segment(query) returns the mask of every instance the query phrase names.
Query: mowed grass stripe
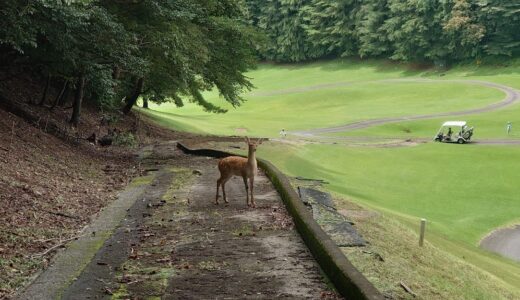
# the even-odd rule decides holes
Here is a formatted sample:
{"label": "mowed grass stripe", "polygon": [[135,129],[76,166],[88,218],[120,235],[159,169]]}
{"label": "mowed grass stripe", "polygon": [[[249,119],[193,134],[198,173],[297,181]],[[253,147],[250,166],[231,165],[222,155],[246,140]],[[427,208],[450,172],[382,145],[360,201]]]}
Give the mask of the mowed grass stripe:
{"label": "mowed grass stripe", "polygon": [[189,104],[182,108],[177,108],[170,104],[151,107],[155,111],[162,113],[162,117],[170,120],[163,120],[181,128],[189,126],[194,131],[215,134],[234,134],[237,128],[246,128],[251,135],[274,137],[282,127],[289,131],[339,125],[374,118],[403,116],[478,108],[499,101],[504,97],[502,92],[489,88],[458,83],[442,82],[423,83],[405,82],[371,82],[354,84],[343,87],[326,88],[310,91],[270,96],[249,96],[247,101],[238,109],[233,109],[211,94],[207,94],[209,101],[229,109],[229,113],[217,115],[208,114],[195,105]]}

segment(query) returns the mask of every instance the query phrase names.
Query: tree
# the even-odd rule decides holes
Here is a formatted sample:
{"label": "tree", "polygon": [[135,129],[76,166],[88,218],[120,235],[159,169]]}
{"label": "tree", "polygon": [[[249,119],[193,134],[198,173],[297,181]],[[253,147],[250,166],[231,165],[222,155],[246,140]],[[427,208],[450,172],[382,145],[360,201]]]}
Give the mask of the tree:
{"label": "tree", "polygon": [[363,1],[357,13],[356,20],[356,32],[358,39],[358,46],[359,44],[358,55],[361,57],[376,57],[388,55],[392,52],[392,47],[385,30],[383,26],[390,13],[386,0],[368,0]]}
{"label": "tree", "polygon": [[485,54],[492,56],[516,56],[520,54],[520,3],[517,1],[503,0],[481,0],[475,2],[478,8],[477,17],[479,23],[485,26],[486,33],[482,41]]}
{"label": "tree", "polygon": [[317,50],[317,55],[322,56],[351,56],[357,54],[357,35],[355,25],[355,19],[356,13],[359,8],[357,1],[353,0],[334,0],[330,1],[324,0],[311,0],[309,5],[304,8],[306,21],[307,25],[305,27],[310,41]]}
{"label": "tree", "polygon": [[[26,65],[34,74],[43,73],[55,83],[60,83],[63,87],[60,94],[64,94],[67,89],[67,82],[71,81],[78,82],[76,88],[81,87],[81,94],[88,95],[90,100],[101,106],[111,106],[114,100],[114,96],[110,87],[116,83],[109,75],[114,65],[137,66],[143,62],[136,58],[132,38],[107,10],[97,5],[95,1],[49,1],[43,0],[20,3],[20,1],[6,0],[6,5],[1,9],[2,14],[12,17],[3,20],[6,30],[0,30],[0,41],[6,49],[2,53],[11,57],[12,65]],[[71,119],[75,123],[79,122],[80,117],[79,108],[73,112]],[[63,98],[59,96],[54,102],[53,107]],[[42,104],[45,99],[42,95]]]}
{"label": "tree", "polygon": [[311,43],[306,28],[308,20],[305,13],[304,9],[310,2],[310,0],[267,0],[260,9],[260,15],[258,18],[258,26],[262,31],[266,33],[269,39],[269,43],[264,50],[263,55],[266,59],[285,62],[300,62],[321,56],[320,50]]}
{"label": "tree", "polygon": [[432,1],[416,0],[388,0],[389,16],[385,21],[382,27],[393,47],[393,52],[390,57],[391,59],[398,60],[422,62],[443,62],[450,54],[447,48],[444,46],[447,42],[447,38],[444,34],[442,21],[443,21],[442,13],[445,9],[446,2],[437,0]]}
{"label": "tree", "polygon": [[472,57],[476,57],[480,53],[482,48],[480,43],[486,32],[484,25],[478,23],[476,9],[476,5],[472,5],[468,0],[454,0],[454,4],[446,14],[447,20],[444,24],[443,28],[449,38],[446,46],[451,54],[451,59],[456,60],[460,60]]}
{"label": "tree", "polygon": [[131,95],[127,96],[123,112],[128,113],[140,96],[155,102],[173,101],[178,105],[183,105],[183,96],[204,107],[208,112],[224,112],[224,110],[204,100],[200,92],[216,87],[224,99],[235,106],[240,105],[242,99],[240,95],[243,89],[252,88],[251,82],[242,74],[248,69],[254,66],[256,60],[254,55],[255,47],[254,32],[243,21],[245,11],[239,2],[233,0],[217,1],[170,1],[147,0],[136,2],[116,2],[105,4],[108,9],[119,16],[127,31],[132,33],[138,42],[139,56],[145,59],[147,67],[137,70],[125,69],[127,86],[133,86]]}

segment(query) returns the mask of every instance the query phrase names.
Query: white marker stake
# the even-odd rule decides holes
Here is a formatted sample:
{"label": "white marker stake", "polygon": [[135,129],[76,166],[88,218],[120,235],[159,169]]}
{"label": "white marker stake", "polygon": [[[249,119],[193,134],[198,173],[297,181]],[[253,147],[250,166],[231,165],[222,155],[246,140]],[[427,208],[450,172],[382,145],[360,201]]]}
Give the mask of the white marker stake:
{"label": "white marker stake", "polygon": [[423,246],[425,231],[426,223],[426,219],[422,218],[424,219],[421,219],[420,232],[419,246]]}

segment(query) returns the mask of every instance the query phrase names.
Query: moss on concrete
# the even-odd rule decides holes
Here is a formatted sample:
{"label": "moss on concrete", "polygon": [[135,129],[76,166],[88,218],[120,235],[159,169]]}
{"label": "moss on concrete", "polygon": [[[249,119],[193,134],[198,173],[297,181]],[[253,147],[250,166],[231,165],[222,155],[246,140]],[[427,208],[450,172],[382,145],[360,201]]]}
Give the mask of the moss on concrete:
{"label": "moss on concrete", "polygon": [[153,180],[156,177],[153,175],[146,175],[148,176],[144,176],[138,177],[133,179],[129,186],[134,187],[136,187],[151,184]]}

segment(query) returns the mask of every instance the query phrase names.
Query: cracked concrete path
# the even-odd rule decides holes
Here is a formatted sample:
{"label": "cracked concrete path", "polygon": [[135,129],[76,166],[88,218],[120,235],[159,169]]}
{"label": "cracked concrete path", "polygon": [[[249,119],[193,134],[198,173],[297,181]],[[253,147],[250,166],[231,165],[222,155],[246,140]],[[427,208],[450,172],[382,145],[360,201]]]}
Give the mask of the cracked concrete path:
{"label": "cracked concrete path", "polygon": [[141,156],[145,168],[157,170],[153,176],[140,181],[143,192],[111,235],[99,249],[89,263],[77,272],[69,282],[58,288],[54,287],[53,298],[70,299],[276,299],[334,299],[338,296],[327,286],[318,266],[294,228],[293,224],[272,184],[261,171],[255,183],[256,209],[247,208],[245,198],[245,190],[241,179],[233,178],[226,186],[230,204],[215,206],[214,201],[218,172],[216,159],[184,155],[173,143],[166,143],[145,149]]}

